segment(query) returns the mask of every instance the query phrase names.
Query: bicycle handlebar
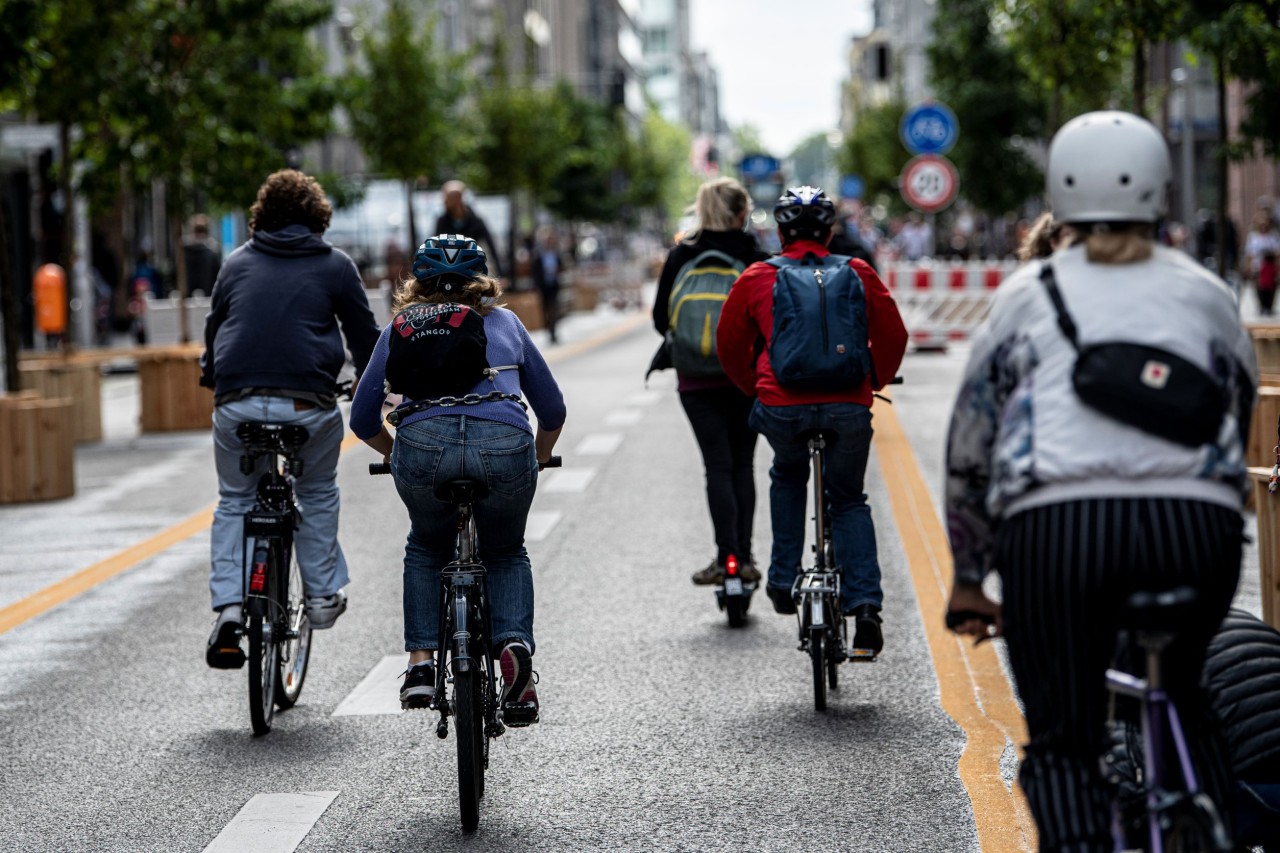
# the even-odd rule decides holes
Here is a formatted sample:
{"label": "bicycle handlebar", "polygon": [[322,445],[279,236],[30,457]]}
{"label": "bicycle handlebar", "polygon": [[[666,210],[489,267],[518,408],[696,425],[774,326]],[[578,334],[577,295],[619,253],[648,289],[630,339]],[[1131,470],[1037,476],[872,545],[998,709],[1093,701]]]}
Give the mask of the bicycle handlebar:
{"label": "bicycle handlebar", "polygon": [[[369,463],[369,475],[386,475],[391,473],[390,463],[380,462]],[[562,458],[559,456],[551,456],[546,463],[538,463],[538,469],[542,470],[546,468],[557,468],[562,467]]]}

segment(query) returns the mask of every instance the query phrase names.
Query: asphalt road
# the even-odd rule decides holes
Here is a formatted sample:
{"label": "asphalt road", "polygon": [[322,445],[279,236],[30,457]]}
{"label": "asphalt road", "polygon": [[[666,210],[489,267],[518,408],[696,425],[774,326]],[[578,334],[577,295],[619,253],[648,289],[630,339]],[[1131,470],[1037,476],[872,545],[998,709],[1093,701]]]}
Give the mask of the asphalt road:
{"label": "asphalt road", "polygon": [[[939,687],[903,546],[875,454],[867,476],[884,573],[886,650],[877,664],[844,667],[826,714],[814,713],[807,658],[796,650],[794,618],[775,615],[759,595],[744,629],[729,629],[709,590],[691,587],[687,577],[713,555],[697,450],[667,373],[641,383],[657,336],[635,323],[610,342],[552,357],[570,409],[560,448],[566,468],[544,474],[535,505],[541,536],[529,544],[536,585],[542,723],[506,734],[495,745],[478,833],[463,835],[457,814],[454,742],[435,739],[433,715],[418,713],[333,714],[381,661],[401,650],[400,560],[408,520],[389,480],[364,474],[373,453],[360,445],[343,454],[341,539],[352,569],[351,607],[331,631],[318,632],[302,700],[259,739],[250,733],[244,672],[211,671],[202,662],[209,623],[207,526],[80,595],[0,635],[0,851],[203,851],[220,835],[238,851],[651,850],[977,851],[974,810],[956,766],[966,737],[940,704]],[[201,513],[217,496],[207,434],[137,436],[135,380],[119,376],[106,386],[107,440],[77,452],[77,496],[68,502],[0,508],[0,609]],[[964,353],[909,356],[895,408],[936,501],[945,423]],[[757,554],[768,553],[767,448],[762,440],[757,457]],[[399,679],[383,675],[374,698],[394,698]],[[233,840],[247,826],[258,830],[257,843]],[[250,799],[269,794],[257,824]],[[1013,766],[1007,759],[989,772],[1008,778]],[[302,839],[294,849],[281,840],[290,828]],[[287,801],[277,795],[328,792]]]}

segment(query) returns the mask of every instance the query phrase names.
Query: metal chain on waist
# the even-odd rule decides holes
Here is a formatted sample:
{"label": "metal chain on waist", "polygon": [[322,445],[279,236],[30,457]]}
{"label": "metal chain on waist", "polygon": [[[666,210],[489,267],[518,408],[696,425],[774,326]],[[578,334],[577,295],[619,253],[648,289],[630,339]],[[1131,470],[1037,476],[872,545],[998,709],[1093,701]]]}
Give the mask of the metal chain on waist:
{"label": "metal chain on waist", "polygon": [[527,407],[519,395],[494,390],[486,394],[468,394],[460,397],[454,396],[445,396],[439,398],[419,401],[396,409],[387,415],[386,419],[388,423],[394,427],[398,426],[406,417],[428,409],[439,407],[451,407],[461,405],[474,405],[486,402],[495,402],[503,400],[509,400],[518,404],[527,411]]}

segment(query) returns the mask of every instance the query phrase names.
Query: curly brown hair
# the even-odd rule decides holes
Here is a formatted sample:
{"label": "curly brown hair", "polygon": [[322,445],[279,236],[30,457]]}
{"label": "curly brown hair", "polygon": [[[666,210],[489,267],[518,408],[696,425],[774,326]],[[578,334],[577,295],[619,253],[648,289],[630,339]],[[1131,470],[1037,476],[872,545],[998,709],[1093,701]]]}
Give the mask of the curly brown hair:
{"label": "curly brown hair", "polygon": [[463,286],[447,294],[436,289],[437,280],[433,278],[424,282],[410,276],[401,281],[394,294],[392,312],[397,313],[411,305],[419,303],[459,303],[476,309],[481,316],[486,316],[495,308],[504,305],[499,301],[503,292],[501,284],[498,279],[488,275],[478,274],[470,277],[454,276],[450,278]]}
{"label": "curly brown hair", "polygon": [[256,200],[250,210],[249,228],[253,231],[275,231],[294,224],[306,225],[312,232],[323,233],[329,226],[332,208],[326,197],[322,186],[312,177],[294,169],[284,169],[271,174],[260,188]]}

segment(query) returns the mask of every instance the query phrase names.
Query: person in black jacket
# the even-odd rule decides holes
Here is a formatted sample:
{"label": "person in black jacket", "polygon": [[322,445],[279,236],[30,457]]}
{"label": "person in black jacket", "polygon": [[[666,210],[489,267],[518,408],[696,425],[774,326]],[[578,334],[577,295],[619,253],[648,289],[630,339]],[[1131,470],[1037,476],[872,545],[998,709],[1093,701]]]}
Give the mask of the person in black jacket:
{"label": "person in black jacket", "polygon": [[445,210],[436,220],[434,235],[456,234],[468,237],[483,245],[496,276],[500,278],[504,275],[498,253],[490,233],[483,219],[465,203],[466,186],[462,181],[452,180],[442,185],[442,198]]}
{"label": "person in black jacket", "polygon": [[[753,462],[757,434],[747,424],[753,400],[738,390],[723,372],[717,369],[710,375],[692,375],[677,368],[677,389],[704,459],[707,498],[716,542],[717,557],[691,577],[696,585],[713,585],[724,581],[726,559],[733,554],[740,564],[739,575],[747,582],[761,579],[752,557],[751,542],[756,498]],[[717,251],[744,267],[769,257],[757,247],[754,237],[743,229],[751,208],[750,196],[738,181],[724,177],[701,185],[694,204],[698,225],[670,251],[659,278],[653,313],[654,328],[665,337],[672,331],[672,295],[683,272],[706,251]],[[710,325],[714,341],[714,318]]]}
{"label": "person in black jacket", "polygon": [[1280,632],[1245,611],[1232,608],[1210,643],[1204,666],[1204,676],[1210,702],[1221,723],[1233,770],[1237,778],[1236,805],[1236,834],[1240,843],[1272,849],[1271,845],[1280,845]]}
{"label": "person in black jacket", "polygon": [[241,469],[242,446],[235,432],[240,423],[254,421],[299,424],[310,436],[300,452],[302,471],[294,477],[294,491],[303,513],[294,541],[312,629],[328,629],[346,608],[347,563],[337,539],[339,504],[336,470],[343,433],[343,417],[335,398],[336,379],[346,362],[345,340],[358,374],[364,371],[380,334],[354,261],[321,237],[330,222],[331,208],[319,183],[299,171],[288,169],[269,175],[251,209],[250,240],[230,254],[216,279],[206,324],[201,384],[214,389],[213,435],[220,496],[211,529],[211,597],[217,615],[206,651],[206,662],[214,668],[239,668],[245,659],[240,643],[244,568],[242,518],[253,506],[258,481],[269,463],[262,457],[248,474]]}

